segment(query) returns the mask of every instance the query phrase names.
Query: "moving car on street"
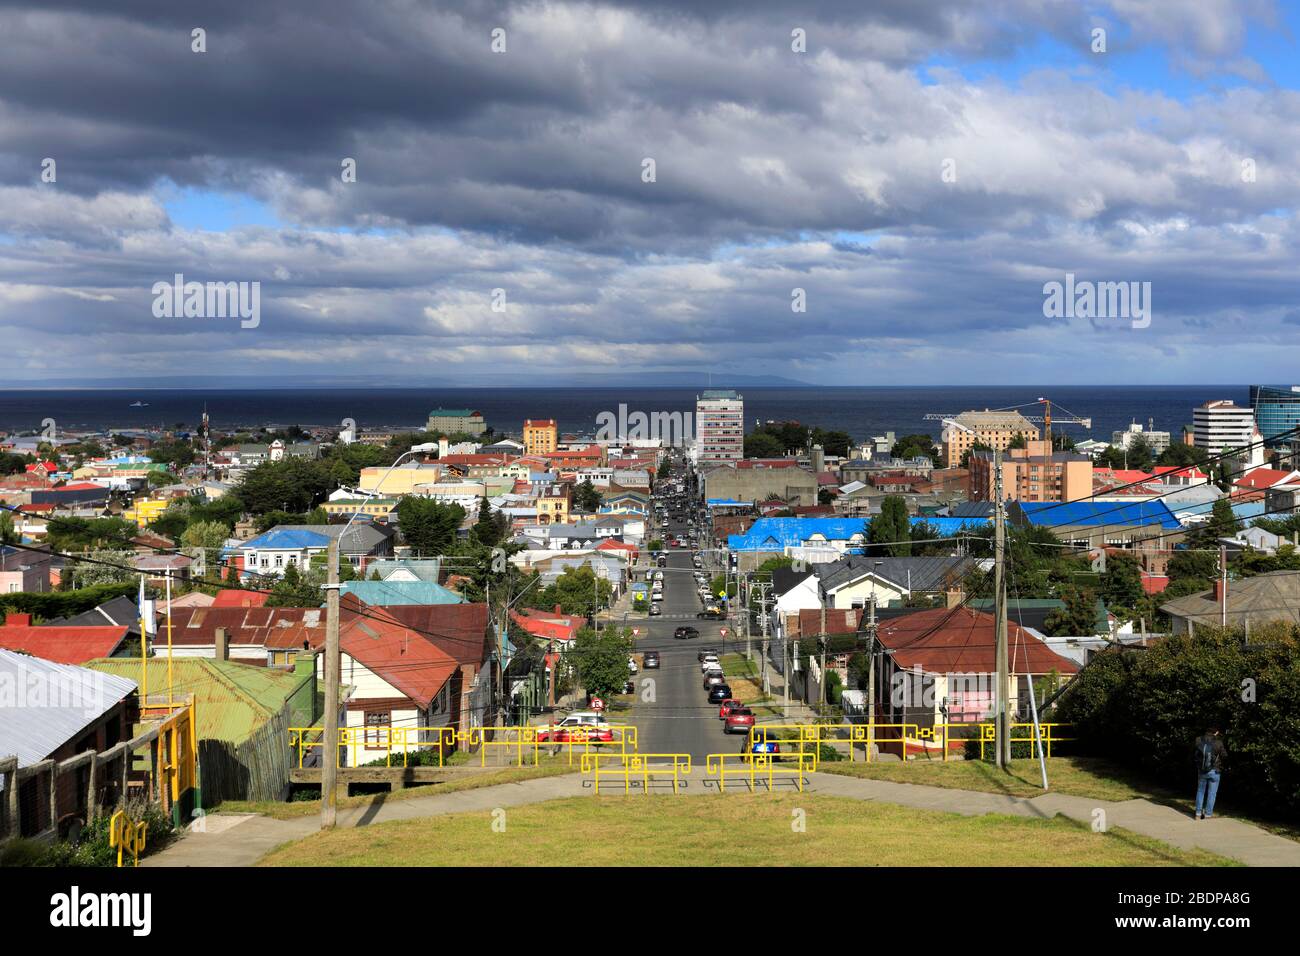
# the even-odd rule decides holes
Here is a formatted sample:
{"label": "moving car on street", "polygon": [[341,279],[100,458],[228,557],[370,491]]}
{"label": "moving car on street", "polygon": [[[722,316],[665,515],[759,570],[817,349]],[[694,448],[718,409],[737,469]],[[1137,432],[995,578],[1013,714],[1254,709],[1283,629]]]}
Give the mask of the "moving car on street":
{"label": "moving car on street", "polygon": [[646,651],[643,657],[643,665],[645,669],[660,669],[660,656],[658,651]]}

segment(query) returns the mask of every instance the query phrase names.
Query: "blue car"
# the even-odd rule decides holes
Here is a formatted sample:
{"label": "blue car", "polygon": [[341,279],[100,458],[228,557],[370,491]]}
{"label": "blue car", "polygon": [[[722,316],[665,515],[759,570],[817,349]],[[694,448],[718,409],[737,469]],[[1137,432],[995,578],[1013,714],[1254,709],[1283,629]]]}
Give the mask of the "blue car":
{"label": "blue car", "polygon": [[751,744],[747,738],[741,745],[740,754],[772,755],[774,761],[780,761],[780,750],[779,743],[774,740],[756,740]]}

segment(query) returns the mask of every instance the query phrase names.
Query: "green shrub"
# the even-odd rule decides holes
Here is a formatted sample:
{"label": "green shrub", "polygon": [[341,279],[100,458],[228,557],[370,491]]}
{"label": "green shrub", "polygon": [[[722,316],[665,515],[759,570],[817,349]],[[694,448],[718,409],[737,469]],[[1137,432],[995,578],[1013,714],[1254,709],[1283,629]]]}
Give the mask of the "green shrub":
{"label": "green shrub", "polygon": [[[117,850],[109,844],[109,827],[111,814],[107,813],[97,818],[94,824],[84,829],[78,842],[58,841],[47,843],[30,839],[18,839],[10,841],[0,848],[0,867],[116,867]],[[174,833],[170,819],[156,804],[140,804],[134,802],[124,807],[133,821],[146,821],[147,829],[145,855],[156,851],[169,842]]]}
{"label": "green shrub", "polygon": [[1240,633],[1199,627],[1195,638],[1184,635],[1167,638],[1144,650],[1108,650],[1092,662],[1064,695],[1051,719],[1073,724],[1077,752],[1105,756],[1151,773],[1173,786],[1190,787],[1193,780],[1193,741],[1211,724],[1222,729],[1228,753],[1224,786],[1235,802],[1264,811],[1294,814],[1300,805],[1300,654],[1294,641],[1283,636],[1245,648]]}

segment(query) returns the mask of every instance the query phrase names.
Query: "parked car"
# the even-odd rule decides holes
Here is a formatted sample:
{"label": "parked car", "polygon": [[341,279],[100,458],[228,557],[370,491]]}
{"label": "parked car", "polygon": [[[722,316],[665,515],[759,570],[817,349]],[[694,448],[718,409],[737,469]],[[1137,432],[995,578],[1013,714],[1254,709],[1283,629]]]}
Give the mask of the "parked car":
{"label": "parked car", "polygon": [[697,619],[716,620],[722,619],[726,616],[716,607],[710,607],[701,611],[696,614]]}
{"label": "parked car", "polygon": [[708,699],[709,703],[720,705],[722,701],[731,698],[732,694],[732,690],[728,684],[724,683],[720,683],[713,686],[708,692]]}
{"label": "parked car", "polygon": [[743,707],[734,709],[726,716],[724,724],[724,732],[729,734],[738,732],[747,734],[755,723],[755,715],[751,709]]}
{"label": "parked car", "polygon": [[[699,649],[697,656],[697,661],[702,663],[709,655],[717,656],[718,650],[716,647],[708,646]],[[693,628],[689,628],[689,630],[696,630]]]}
{"label": "parked car", "polygon": [[706,690],[713,686],[724,684],[726,679],[724,673],[719,669],[715,669],[705,673],[703,680],[703,686]]}
{"label": "parked car", "polygon": [[638,671],[638,666],[634,657],[629,655],[628,662],[628,669],[631,674],[636,674]]}
{"label": "parked car", "polygon": [[658,616],[662,614],[661,606],[657,603],[653,603],[650,608],[648,612],[649,616]]}
{"label": "parked car", "polygon": [[656,651],[647,651],[643,656],[643,665],[645,669],[660,669],[660,654]]}
{"label": "parked car", "polygon": [[602,715],[593,711],[571,713],[557,723],[538,728],[538,740],[559,740],[558,734],[566,735],[561,739],[567,740],[570,732],[591,732],[598,735],[607,734],[603,739],[612,740],[612,731],[610,726]]}
{"label": "parked car", "polygon": [[715,669],[720,669],[720,662],[717,654],[708,654],[700,661],[702,673]]}
{"label": "parked car", "polygon": [[740,708],[744,706],[739,700],[732,699],[728,699],[721,702],[719,713],[719,719],[725,719],[732,709]]}
{"label": "parked car", "polygon": [[773,740],[756,740],[751,743],[747,739],[741,744],[740,753],[746,755],[771,755],[774,761],[781,761],[779,742]]}

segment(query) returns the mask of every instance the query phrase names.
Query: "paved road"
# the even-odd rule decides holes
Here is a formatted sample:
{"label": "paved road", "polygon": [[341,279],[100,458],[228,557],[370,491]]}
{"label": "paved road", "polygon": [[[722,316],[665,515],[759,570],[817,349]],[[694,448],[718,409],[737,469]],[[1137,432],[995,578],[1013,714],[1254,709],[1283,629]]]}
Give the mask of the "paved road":
{"label": "paved road", "polygon": [[[701,608],[694,579],[690,551],[672,549],[665,572],[662,618],[642,618],[628,623],[641,630],[636,642],[637,651],[660,650],[661,668],[642,671],[637,677],[638,697],[630,719],[639,727],[639,750],[644,753],[689,753],[700,767],[708,753],[740,751],[741,735],[725,735],[715,706],[708,703],[696,654],[703,645],[733,652],[736,648],[729,623],[697,620],[693,617]],[[676,627],[694,625],[702,635],[698,639],[678,640],[671,636]],[[646,679],[654,681],[652,702],[643,700]],[[725,642],[720,633],[724,626],[729,634]],[[717,568],[705,568],[712,574],[719,573]]]}

